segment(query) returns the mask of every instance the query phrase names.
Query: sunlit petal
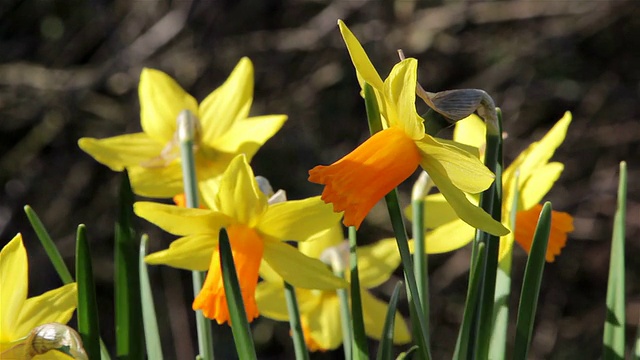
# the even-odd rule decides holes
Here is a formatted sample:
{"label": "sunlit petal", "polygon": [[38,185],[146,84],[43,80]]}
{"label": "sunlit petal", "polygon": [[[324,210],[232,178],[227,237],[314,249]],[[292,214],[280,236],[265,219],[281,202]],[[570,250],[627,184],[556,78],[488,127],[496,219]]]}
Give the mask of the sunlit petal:
{"label": "sunlit petal", "polygon": [[287,243],[272,241],[266,241],[264,251],[264,260],[287,282],[295,287],[313,289],[326,290],[346,287],[347,285],[345,281],[333,275],[326,265],[319,260],[308,257],[302,254],[295,248]]}
{"label": "sunlit petal", "polygon": [[[312,344],[318,347],[313,350],[330,350],[338,348],[342,343],[342,333],[339,302],[338,296],[333,295],[325,295],[319,305],[305,315],[303,321],[308,329],[307,334],[312,338]],[[306,340],[308,346],[310,341]]]}
{"label": "sunlit petal", "polygon": [[368,57],[362,46],[352,32],[347,27],[342,20],[338,20],[338,25],[354,66],[355,67],[359,78],[368,83],[377,90],[382,91],[383,87],[383,81],[371,62]]}
{"label": "sunlit petal", "polygon": [[176,130],[176,123],[179,113],[183,110],[190,110],[194,115],[198,116],[198,106],[196,100],[182,89],[171,77],[161,71],[145,68],[141,74],[139,88],[139,93],[141,113],[141,123],[143,131],[160,143],[164,144],[170,141],[173,137]]}
{"label": "sunlit petal", "polygon": [[486,142],[486,125],[477,115],[473,114],[459,121],[455,125],[453,136],[453,140],[458,142],[478,148],[484,147]]}
{"label": "sunlit petal", "polygon": [[[426,233],[425,238],[426,239],[425,248],[427,254],[436,254],[449,252],[464,247],[472,241],[475,233],[475,229],[460,219],[456,219],[448,223],[446,223],[437,227],[433,230]],[[414,242],[412,239],[409,244],[411,252],[413,252],[414,246]]]}
{"label": "sunlit petal", "polygon": [[145,257],[145,262],[152,265],[156,265],[161,264],[183,269],[190,270],[205,271],[208,269],[212,255],[218,244],[218,232],[214,234],[199,234],[186,236],[173,241],[167,249],[150,254]]}
{"label": "sunlit petal", "polygon": [[206,209],[193,208],[184,208],[176,206],[150,202],[136,202],[134,205],[134,210],[137,215],[155,224],[171,234],[178,235],[203,234],[217,234],[220,228],[231,222],[231,221],[226,215]]}
{"label": "sunlit petal", "polygon": [[498,236],[506,235],[509,231],[502,224],[495,220],[487,213],[483,210],[469,201],[463,192],[451,183],[444,168],[437,161],[423,161],[422,165],[429,174],[436,185],[446,199],[455,211],[459,218],[474,227]]}
{"label": "sunlit petal", "polygon": [[43,324],[56,322],[57,323],[65,324],[70,320],[77,305],[77,288],[76,283],[71,283],[47,292],[39,296],[33,297],[26,300],[18,318],[14,334],[19,337],[26,336],[36,327]]}
{"label": "sunlit petal", "polygon": [[339,222],[336,222],[335,225],[330,227],[329,230],[321,233],[317,236],[308,241],[300,242],[298,244],[298,248],[301,253],[312,258],[319,258],[325,249],[338,245],[345,239],[343,228]]}
{"label": "sunlit petal", "polygon": [[[564,212],[552,211],[551,228],[545,258],[547,262],[554,262],[555,256],[559,255],[567,240],[567,234],[574,230],[573,223],[573,218],[569,214]],[[516,228],[514,236],[517,243],[522,246],[525,251],[529,253],[532,243],[540,213],[542,209],[542,205],[538,204],[526,211],[519,211],[516,216]]]}
{"label": "sunlit petal", "polygon": [[169,198],[184,191],[182,176],[181,165],[177,160],[165,167],[158,167],[152,168],[140,166],[133,166],[128,168],[128,173],[134,192],[139,195],[148,197]]}
{"label": "sunlit petal", "polygon": [[0,296],[0,343],[10,342],[21,335],[16,333],[18,326],[19,315],[23,307],[27,297],[28,277],[28,263],[26,250],[24,247],[21,234],[17,234],[12,240],[3,247],[0,253],[0,283],[1,287]]}
{"label": "sunlit petal", "polygon": [[331,205],[324,203],[319,196],[300,200],[288,201],[275,204],[268,207],[257,226],[260,232],[272,237],[285,240],[302,241],[306,240],[334,226],[339,222],[341,215],[333,212]]}
{"label": "sunlit petal", "polygon": [[561,174],[564,168],[564,164],[557,162],[552,162],[539,167],[536,170],[530,177],[526,179],[519,192],[520,197],[518,205],[519,205],[519,209],[529,209],[540,202],[546,194],[550,191],[554,184]]}
{"label": "sunlit petal", "polygon": [[434,163],[440,168],[439,173],[447,177],[452,184],[462,191],[470,193],[478,193],[488,188],[495,179],[495,175],[475,156],[454,146],[438,142],[437,140],[425,134],[424,138],[416,143],[422,155],[422,159],[421,163],[430,176],[434,177],[429,170],[425,168],[425,164]]}
{"label": "sunlit petal", "polygon": [[367,288],[373,288],[383,283],[389,279],[391,275],[398,267],[401,261],[395,237],[378,241],[371,245],[359,246],[357,248],[359,278],[361,286]]}
{"label": "sunlit petal", "polygon": [[404,130],[409,137],[414,140],[419,140],[424,137],[425,131],[422,119],[416,114],[415,103],[415,99],[417,71],[417,60],[413,58],[408,58],[395,65],[384,83],[384,92],[387,103],[387,113],[390,126],[397,126]]}
{"label": "sunlit petal", "polygon": [[139,165],[160,154],[164,145],[155,140],[145,133],[136,133],[117,136],[103,139],[85,138],[81,138],[78,142],[79,147],[84,151],[90,155],[97,161],[107,166],[115,171],[122,171],[125,167]]}
{"label": "sunlit petal", "polygon": [[[372,296],[369,292],[364,289],[361,289],[361,296],[363,312],[363,318],[365,327],[365,331],[367,335],[375,339],[381,339],[385,322],[386,315],[389,305],[386,303]],[[411,341],[411,334],[408,327],[401,314],[396,310],[394,326],[394,333],[393,344],[405,344]]]}
{"label": "sunlit petal", "polygon": [[231,218],[240,223],[252,227],[256,226],[260,217],[267,209],[267,198],[259,188],[252,170],[248,164],[245,155],[238,155],[230,164],[228,168],[223,175],[220,184],[220,188],[217,197],[216,205],[219,210]]}
{"label": "sunlit petal", "polygon": [[200,119],[202,126],[202,141],[211,147],[217,139],[228,131],[232,127],[234,123],[248,116],[253,97],[253,66],[251,62],[248,58],[244,57],[238,63],[225,82],[202,101],[200,108]]}
{"label": "sunlit petal", "polygon": [[246,155],[249,161],[261,146],[278,132],[287,119],[286,115],[264,115],[266,116],[253,117],[237,121],[232,124],[228,131],[213,141],[208,145],[216,150],[223,152],[235,154],[242,153]]}

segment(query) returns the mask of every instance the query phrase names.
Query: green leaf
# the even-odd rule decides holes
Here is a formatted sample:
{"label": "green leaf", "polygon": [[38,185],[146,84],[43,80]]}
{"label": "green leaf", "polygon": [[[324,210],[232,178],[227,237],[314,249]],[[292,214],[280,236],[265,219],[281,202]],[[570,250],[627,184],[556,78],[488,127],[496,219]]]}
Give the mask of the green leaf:
{"label": "green leaf", "polygon": [[228,235],[226,229],[222,228],[219,235],[219,253],[224,287],[230,316],[232,331],[237,352],[240,359],[255,360],[257,357],[242,297],[240,286],[238,280]]}
{"label": "green leaf", "polygon": [[606,299],[607,309],[603,338],[604,348],[603,360],[624,359],[625,349],[625,258],[624,254],[626,207],[627,185],[627,179],[626,162],[620,162],[620,175],[618,188],[617,209],[615,213],[610,258],[610,264],[608,278],[608,286]]}
{"label": "green leaf", "polygon": [[376,359],[379,360],[388,360],[392,359],[393,343],[395,324],[395,317],[400,290],[403,284],[402,281],[398,281],[395,286],[390,299],[383,329],[382,338],[381,338]]}
{"label": "green leaf", "polygon": [[142,315],[140,295],[139,258],[139,247],[136,243],[133,225],[133,207],[134,197],[126,170],[122,175],[121,185],[119,193],[119,206],[118,219],[115,226],[115,305],[116,339],[116,355],[131,360],[144,359],[142,339]]}
{"label": "green leaf", "polygon": [[367,337],[365,332],[360,291],[360,285],[358,271],[356,250],[357,246],[356,242],[357,232],[355,227],[351,226],[349,228],[350,264],[350,279],[351,301],[351,316],[353,332],[353,359],[360,360],[365,360],[369,358],[368,353],[368,344]]}
{"label": "green leaf", "polygon": [[56,271],[64,284],[68,284],[74,282],[73,278],[64,261],[61,255],[37,214],[29,205],[24,206],[24,210],[36,234],[43,246]]}
{"label": "green leaf", "polygon": [[77,313],[78,325],[78,331],[82,338],[83,344],[89,359],[101,359],[100,350],[99,329],[98,314],[93,273],[92,268],[92,262],[86,232],[85,225],[78,225],[76,243],[76,273],[78,297]]}
{"label": "green leaf", "polygon": [[[418,290],[419,301],[422,305],[422,309],[426,323],[424,328],[429,329],[429,306],[428,283],[428,259],[425,244],[426,246],[424,216],[425,208],[424,195],[418,199],[414,199],[411,204],[413,213],[412,232],[414,239],[414,252],[413,257],[414,265],[414,269]],[[426,336],[428,344],[430,341],[428,332]],[[413,325],[414,329],[417,326]]]}
{"label": "green leaf", "polygon": [[144,328],[145,341],[148,359],[152,359],[163,360],[161,341],[159,334],[151,284],[148,275],[147,266],[144,261],[147,252],[146,251],[148,237],[145,233],[141,239],[139,251],[139,267],[140,289],[142,312],[142,317]]}
{"label": "green leaf", "polygon": [[480,292],[481,270],[484,266],[485,257],[480,255],[484,250],[485,244],[480,242],[477,246],[476,256],[472,258],[472,262],[469,285],[463,315],[463,320],[459,332],[454,352],[453,359],[462,360],[469,359],[474,350],[470,347],[471,343],[473,323],[479,301]]}
{"label": "green leaf", "polygon": [[545,262],[545,257],[550,233],[552,208],[550,202],[546,202],[542,209],[534,235],[532,244],[525,270],[517,317],[516,331],[513,360],[526,360],[531,340],[539,293]]}
{"label": "green leaf", "polygon": [[309,353],[305,341],[301,323],[299,309],[295,289],[291,284],[285,282],[284,285],[285,296],[288,312],[291,331],[294,344],[295,360],[309,360]]}

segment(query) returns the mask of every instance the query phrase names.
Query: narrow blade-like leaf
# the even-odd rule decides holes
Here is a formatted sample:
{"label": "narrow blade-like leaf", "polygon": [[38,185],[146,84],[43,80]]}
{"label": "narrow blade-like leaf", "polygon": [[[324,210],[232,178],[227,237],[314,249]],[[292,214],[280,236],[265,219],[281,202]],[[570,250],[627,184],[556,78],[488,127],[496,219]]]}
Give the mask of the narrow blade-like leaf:
{"label": "narrow blade-like leaf", "polygon": [[231,322],[232,331],[237,352],[240,359],[255,360],[257,357],[244,305],[232,254],[231,247],[227,232],[224,228],[221,228],[219,238],[219,251],[223,280]]}
{"label": "narrow blade-like leaf", "polygon": [[138,267],[139,249],[135,239],[135,232],[133,228],[133,205],[134,197],[126,170],[122,175],[121,185],[119,193],[119,208],[118,217],[115,227],[115,306],[116,328],[116,352],[118,357],[126,358],[130,360],[143,359],[142,328],[142,321],[140,297],[139,266]]}
{"label": "narrow blade-like leaf", "polygon": [[146,248],[148,237],[145,233],[142,237],[139,252],[139,265],[140,287],[140,291],[145,340],[148,359],[152,359],[163,360],[163,357],[154,303],[152,290],[144,257],[146,256]]}
{"label": "narrow blade-like leaf", "polygon": [[360,291],[360,286],[357,262],[357,256],[356,251],[357,247],[356,240],[356,228],[350,225],[349,230],[350,262],[350,279],[351,301],[351,314],[353,333],[353,359],[358,360],[364,360],[368,359],[368,342],[365,332]]}
{"label": "narrow blade-like leaf", "polygon": [[536,310],[545,262],[545,258],[551,225],[551,214],[552,210],[550,202],[546,202],[541,211],[526,266],[518,310],[516,329],[516,333],[513,360],[526,360],[531,341]]}
{"label": "narrow blade-like leaf", "polygon": [[383,329],[382,338],[381,338],[376,359],[379,360],[391,360],[393,352],[393,343],[395,324],[395,317],[400,290],[403,284],[401,281],[398,281],[395,286],[390,299]]}
{"label": "narrow blade-like leaf", "polygon": [[603,360],[615,360],[624,359],[625,349],[625,258],[624,254],[626,207],[627,178],[626,163],[620,162],[620,175],[618,188],[617,209],[615,214],[610,257],[610,264],[608,278],[608,286],[606,299],[607,309],[603,338],[604,346]]}
{"label": "narrow blade-like leaf", "polygon": [[78,331],[81,335],[84,346],[89,359],[100,359],[100,352],[99,329],[98,314],[92,266],[92,262],[86,233],[86,229],[84,225],[79,225],[77,230],[76,247],[76,274],[78,294],[77,316],[78,320]]}

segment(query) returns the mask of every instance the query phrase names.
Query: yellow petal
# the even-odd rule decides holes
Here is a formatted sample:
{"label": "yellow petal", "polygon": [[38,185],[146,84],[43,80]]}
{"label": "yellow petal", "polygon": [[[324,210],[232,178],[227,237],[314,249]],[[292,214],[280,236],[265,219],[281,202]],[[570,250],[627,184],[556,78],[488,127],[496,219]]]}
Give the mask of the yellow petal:
{"label": "yellow petal", "polygon": [[546,163],[553,155],[555,151],[565,139],[566,133],[571,122],[572,117],[570,112],[566,112],[564,115],[540,141],[532,143],[525,151],[523,151],[505,171],[504,176],[506,180],[515,177],[515,171],[518,170],[521,181],[525,181],[538,167]]}
{"label": "yellow petal", "polygon": [[133,166],[128,168],[128,172],[133,190],[136,194],[147,197],[164,198],[170,198],[180,193],[184,192],[181,167],[180,163],[176,161],[165,167],[157,167],[151,168],[139,166]]}
{"label": "yellow petal", "polygon": [[65,324],[70,320],[77,305],[77,287],[75,283],[71,283],[47,292],[41,295],[27,299],[21,311],[16,325],[15,332],[19,337],[26,336],[36,327],[45,324],[54,322],[56,323]]}
{"label": "yellow petal", "polygon": [[165,145],[158,142],[144,133],[134,133],[102,139],[86,138],[81,138],[78,142],[79,147],[84,151],[90,155],[97,161],[107,166],[115,171],[121,171],[126,167],[138,165],[146,161],[159,155]]}
{"label": "yellow petal", "polygon": [[326,290],[346,287],[347,283],[343,280],[333,275],[326,265],[319,260],[308,257],[299,252],[296,248],[286,243],[274,241],[265,241],[265,245],[263,258],[285,281],[296,287],[310,289]]}
{"label": "yellow petal", "polygon": [[183,208],[175,206],[150,202],[136,202],[134,205],[134,212],[139,216],[155,224],[164,230],[174,235],[209,234],[217,235],[221,227],[230,223],[230,219],[226,215],[206,209],[190,208]]}
{"label": "yellow petal", "polygon": [[377,286],[388,280],[393,272],[397,269],[401,261],[395,238],[381,240],[371,245],[359,246],[357,250],[359,277],[361,286],[367,288],[372,288]]}
{"label": "yellow petal", "polygon": [[416,113],[415,104],[415,98],[417,70],[417,60],[412,58],[408,58],[395,65],[384,83],[384,99],[388,101],[387,108],[388,121],[390,126],[398,126],[405,131],[406,134],[414,140],[419,140],[423,138],[425,133],[423,121]]}
{"label": "yellow petal", "polygon": [[455,147],[463,151],[470,153],[472,156],[482,160],[480,157],[480,152],[478,147],[477,147],[454,141],[445,139],[437,138],[437,142]]}
{"label": "yellow petal", "polygon": [[[287,321],[289,318],[286,302],[283,281],[277,282],[263,281],[257,285],[255,296],[258,307],[261,315],[279,321]],[[319,302],[322,298],[322,292],[303,289],[296,289],[296,297],[300,313],[304,314],[308,313],[318,306]]]}
{"label": "yellow petal", "polygon": [[347,27],[342,20],[338,20],[338,25],[354,66],[358,74],[359,78],[368,83],[374,88],[380,91],[383,89],[383,82],[380,76],[372,64],[362,46],[352,32]]}
{"label": "yellow petal", "polygon": [[440,191],[452,207],[460,219],[472,226],[497,236],[505,235],[510,232],[500,223],[493,219],[490,215],[480,208],[469,201],[463,192],[451,183],[444,168],[438,162],[432,161],[425,161],[421,164],[429,174]]}
{"label": "yellow petal", "polygon": [[208,270],[212,254],[217,247],[218,243],[218,232],[214,234],[199,234],[186,236],[173,241],[167,249],[147,255],[145,258],[146,263],[154,265],[162,264],[182,269],[202,271]]}
{"label": "yellow petal", "polygon": [[176,130],[176,123],[179,113],[183,110],[189,110],[196,116],[198,116],[198,106],[196,100],[182,89],[173,79],[163,72],[154,69],[144,68],[141,74],[139,88],[139,93],[141,113],[141,123],[143,131],[149,135],[150,137],[163,144],[171,141]]}
{"label": "yellow petal", "polygon": [[255,297],[258,308],[261,315],[278,321],[287,321],[289,317],[285,296],[283,282],[277,282],[263,281],[257,285]]}
{"label": "yellow petal", "polygon": [[489,187],[494,180],[495,176],[487,167],[482,164],[478,158],[473,155],[454,146],[446,144],[440,143],[435,139],[425,134],[424,138],[416,143],[424,159],[420,162],[433,179],[431,172],[424,166],[431,163],[432,167],[437,166],[442,176],[446,176],[453,185],[462,191],[474,194],[483,191]]}
{"label": "yellow petal", "polygon": [[338,348],[342,343],[342,333],[339,300],[337,296],[325,296],[319,304],[313,310],[305,314],[303,321],[306,320],[309,333],[313,340],[321,349],[330,350]]}
{"label": "yellow petal", "polygon": [[456,123],[453,135],[453,140],[457,142],[479,148],[484,147],[486,142],[486,127],[484,121],[474,114],[473,114],[457,122]]}
{"label": "yellow petal", "polygon": [[334,226],[339,222],[341,215],[334,213],[331,204],[325,204],[318,196],[301,200],[288,201],[274,204],[269,207],[259,221],[258,228],[261,233],[277,239],[283,240],[304,241]]}
{"label": "yellow petal", "polygon": [[330,227],[328,231],[322,232],[318,235],[307,241],[298,243],[298,250],[302,253],[312,258],[320,258],[320,257],[324,250],[330,247],[338,245],[345,240],[345,238],[342,225],[337,221],[335,225]]}
{"label": "yellow petal", "polygon": [[265,116],[253,117],[234,122],[228,130],[228,131],[208,145],[218,151],[233,154],[244,153],[250,161],[253,156],[261,146],[279,130],[287,119],[286,115],[269,115]]}
{"label": "yellow petal", "polygon": [[[452,221],[458,219],[458,217],[454,210],[441,193],[427,195],[424,199],[425,203],[424,220],[425,228],[430,229],[434,229],[444,224]],[[405,208],[405,213],[408,218],[413,221],[413,211],[410,205]]]}
{"label": "yellow petal", "polygon": [[[458,219],[442,225],[436,228],[432,231],[427,232],[426,237],[426,254],[436,254],[449,252],[463,247],[468,244],[473,240],[475,233],[475,229],[459,219]],[[413,252],[414,242],[412,239],[409,244],[411,252]]]}
{"label": "yellow petal", "polygon": [[564,168],[564,164],[557,162],[553,162],[537,168],[526,181],[519,192],[520,196],[518,209],[523,210],[527,210],[539,203],[542,199],[550,190],[557,179],[558,179]]}
{"label": "yellow petal", "polygon": [[[365,331],[368,336],[378,340],[381,339],[388,307],[388,303],[382,301],[373,297],[366,289],[361,289],[361,294],[363,313],[363,318],[365,327]],[[407,325],[407,324],[400,313],[396,311],[394,326],[394,333],[393,344],[405,344],[411,341],[411,334]]]}
{"label": "yellow petal", "polygon": [[241,154],[234,158],[223,175],[220,184],[220,189],[217,196],[216,205],[219,210],[237,222],[251,227],[255,227],[259,220],[260,216],[264,213],[267,208],[267,198],[260,190],[256,181],[252,170],[248,164],[245,156]]}
{"label": "yellow petal", "polygon": [[4,246],[0,252],[0,286],[2,291],[0,291],[0,343],[5,343],[16,339],[24,335],[16,333],[20,313],[27,297],[28,277],[28,262],[26,250],[24,247],[21,234],[17,234],[11,241]]}
{"label": "yellow petal", "polygon": [[200,119],[202,127],[202,140],[205,144],[209,145],[213,144],[215,140],[227,132],[232,126],[236,122],[247,117],[251,106],[253,95],[253,66],[251,62],[248,58],[244,57],[238,63],[225,82],[202,101],[200,108]]}

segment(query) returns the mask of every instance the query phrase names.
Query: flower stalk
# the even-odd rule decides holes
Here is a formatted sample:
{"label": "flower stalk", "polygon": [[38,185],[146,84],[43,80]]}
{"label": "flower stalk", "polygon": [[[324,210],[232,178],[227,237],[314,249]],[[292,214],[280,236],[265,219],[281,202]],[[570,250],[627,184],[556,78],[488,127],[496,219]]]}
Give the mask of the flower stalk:
{"label": "flower stalk", "polygon": [[[187,208],[198,208],[198,192],[197,179],[195,171],[195,163],[194,148],[197,130],[197,120],[193,114],[188,110],[183,110],[179,115],[177,120],[178,124],[178,137],[180,144],[181,160],[186,201]],[[195,311],[199,351],[199,356],[204,360],[213,360],[213,348],[211,326],[211,322],[203,316],[202,310]],[[194,296],[200,293],[204,281],[205,273],[198,271],[192,271],[192,280],[194,292]]]}

